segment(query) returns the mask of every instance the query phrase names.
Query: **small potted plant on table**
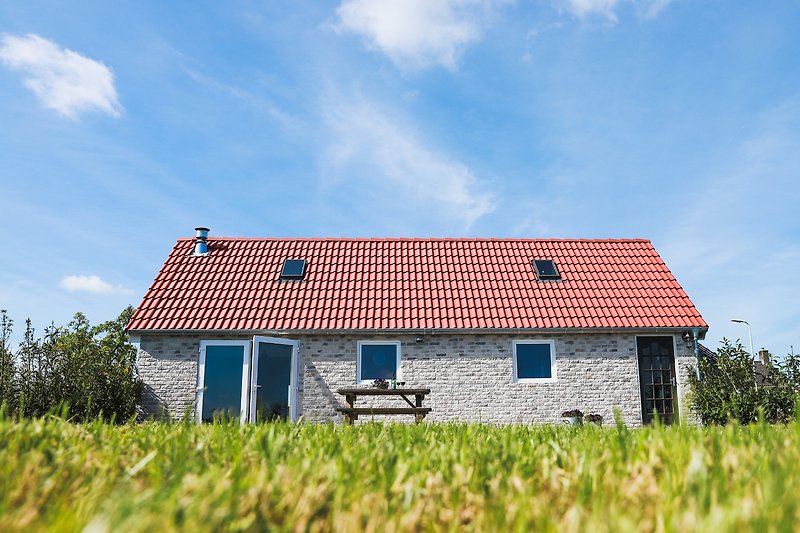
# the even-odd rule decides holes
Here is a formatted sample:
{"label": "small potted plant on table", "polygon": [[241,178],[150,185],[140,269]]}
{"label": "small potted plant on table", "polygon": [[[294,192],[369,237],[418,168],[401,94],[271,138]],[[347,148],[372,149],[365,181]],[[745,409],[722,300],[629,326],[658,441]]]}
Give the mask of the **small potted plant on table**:
{"label": "small potted plant on table", "polygon": [[586,416],[586,420],[590,423],[595,425],[602,426],[604,419],[605,418],[601,415],[596,413],[591,413]]}

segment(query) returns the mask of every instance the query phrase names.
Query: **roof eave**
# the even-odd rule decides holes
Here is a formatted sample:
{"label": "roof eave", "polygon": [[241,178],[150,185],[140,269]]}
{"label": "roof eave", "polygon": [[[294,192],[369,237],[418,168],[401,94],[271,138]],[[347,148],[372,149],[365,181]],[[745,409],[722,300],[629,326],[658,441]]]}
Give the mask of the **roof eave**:
{"label": "roof eave", "polygon": [[[675,333],[695,329],[699,326],[656,327],[597,327],[573,328],[419,328],[329,329],[131,329],[126,331],[130,335],[154,334],[159,335],[284,335],[298,334],[302,335],[369,334],[406,334],[429,335],[452,334],[540,334],[544,333],[553,334],[582,334],[618,332],[633,333],[639,332],[658,333]],[[698,327],[700,331],[698,336],[700,340],[704,339],[709,326]]]}

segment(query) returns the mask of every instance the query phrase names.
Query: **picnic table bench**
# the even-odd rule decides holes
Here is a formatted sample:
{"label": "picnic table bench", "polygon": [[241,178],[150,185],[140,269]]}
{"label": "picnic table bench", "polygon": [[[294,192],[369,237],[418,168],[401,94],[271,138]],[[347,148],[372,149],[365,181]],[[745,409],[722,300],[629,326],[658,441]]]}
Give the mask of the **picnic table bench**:
{"label": "picnic table bench", "polygon": [[[431,408],[422,407],[423,399],[432,392],[427,388],[403,388],[391,389],[365,388],[341,388],[336,391],[344,396],[348,407],[337,407],[336,410],[345,414],[345,424],[352,425],[359,415],[414,415],[417,423],[421,422],[427,414],[431,412]],[[359,396],[382,397],[400,397],[407,403],[409,407],[355,407],[355,402]],[[408,398],[413,395],[414,403]]]}

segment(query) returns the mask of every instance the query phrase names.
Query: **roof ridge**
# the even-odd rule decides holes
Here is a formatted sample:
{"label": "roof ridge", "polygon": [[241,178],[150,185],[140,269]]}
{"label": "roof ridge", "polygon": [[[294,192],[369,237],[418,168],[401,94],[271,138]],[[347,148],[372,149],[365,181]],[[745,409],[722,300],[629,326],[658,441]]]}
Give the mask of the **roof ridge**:
{"label": "roof ridge", "polygon": [[[651,239],[637,238],[508,238],[496,237],[492,238],[472,237],[444,237],[436,238],[414,237],[284,237],[219,237],[209,236],[209,240],[250,241],[278,241],[287,242],[291,241],[320,242],[326,241],[331,242],[452,242],[590,242],[594,243],[601,242],[633,242],[650,243]],[[176,241],[194,241],[195,237],[180,237]]]}

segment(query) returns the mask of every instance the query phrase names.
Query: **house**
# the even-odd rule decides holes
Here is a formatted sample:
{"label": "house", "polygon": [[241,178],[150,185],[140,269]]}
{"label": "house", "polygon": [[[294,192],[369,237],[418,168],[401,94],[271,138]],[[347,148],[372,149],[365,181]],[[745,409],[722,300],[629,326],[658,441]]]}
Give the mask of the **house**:
{"label": "house", "polygon": [[632,427],[652,420],[655,411],[668,423],[683,413],[689,367],[696,363],[697,340],[705,337],[707,324],[648,240],[498,239],[329,239],[209,238],[207,228],[198,228],[196,237],[178,240],[126,328],[139,347],[138,367],[145,386],[142,408],[148,414],[178,417],[188,413],[203,421],[225,412],[246,421],[275,416],[312,421],[341,420],[339,387],[369,386],[374,379],[394,377],[410,386],[431,388],[429,421],[481,421],[493,423],[559,423],[562,411],[575,408],[611,417],[615,407]]}

